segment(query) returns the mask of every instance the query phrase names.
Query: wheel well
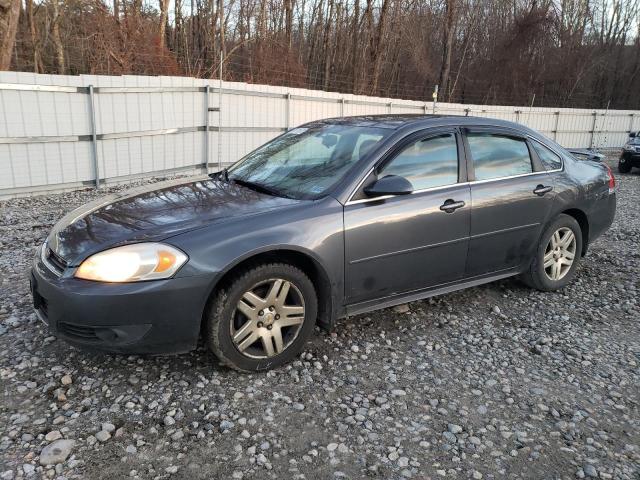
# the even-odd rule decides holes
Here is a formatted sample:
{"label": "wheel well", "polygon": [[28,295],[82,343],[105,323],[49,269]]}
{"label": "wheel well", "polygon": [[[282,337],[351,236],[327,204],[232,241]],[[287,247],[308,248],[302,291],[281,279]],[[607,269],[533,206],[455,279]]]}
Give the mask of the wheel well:
{"label": "wheel well", "polygon": [[277,250],[260,253],[245,259],[233,267],[222,276],[213,289],[210,300],[218,289],[229,284],[234,276],[238,271],[247,269],[259,264],[270,263],[286,263],[295,266],[304,272],[312,282],[316,290],[318,303],[318,312],[317,323],[322,327],[326,329],[331,329],[333,322],[333,304],[331,286],[330,281],[326,273],[319,263],[307,254],[293,250],[281,249]]}
{"label": "wheel well", "polygon": [[574,218],[578,223],[581,229],[582,237],[582,257],[586,254],[588,248],[589,234],[589,226],[588,219],[586,215],[582,210],[576,209],[569,209],[562,212],[561,213],[568,215]]}

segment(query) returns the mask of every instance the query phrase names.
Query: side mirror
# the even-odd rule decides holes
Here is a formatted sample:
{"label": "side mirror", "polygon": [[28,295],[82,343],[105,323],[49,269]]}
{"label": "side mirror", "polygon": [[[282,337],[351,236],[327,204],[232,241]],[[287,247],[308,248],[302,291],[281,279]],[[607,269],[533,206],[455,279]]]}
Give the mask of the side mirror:
{"label": "side mirror", "polygon": [[364,193],[370,197],[376,197],[390,195],[405,195],[413,193],[413,186],[407,179],[401,176],[393,175],[388,175],[379,179],[364,189]]}

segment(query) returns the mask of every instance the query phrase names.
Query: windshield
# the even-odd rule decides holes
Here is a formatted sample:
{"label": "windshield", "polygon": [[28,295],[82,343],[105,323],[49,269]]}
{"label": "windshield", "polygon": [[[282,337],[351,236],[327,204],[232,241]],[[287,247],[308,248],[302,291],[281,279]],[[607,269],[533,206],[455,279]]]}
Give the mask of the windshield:
{"label": "windshield", "polygon": [[318,198],[340,180],[349,169],[378,143],[393,131],[376,127],[319,123],[294,129],[280,136],[249,154],[228,170],[228,180],[259,189],[264,192],[300,199]]}
{"label": "windshield", "polygon": [[628,140],[627,144],[632,145],[640,145],[640,137],[638,136],[634,137],[630,137]]}

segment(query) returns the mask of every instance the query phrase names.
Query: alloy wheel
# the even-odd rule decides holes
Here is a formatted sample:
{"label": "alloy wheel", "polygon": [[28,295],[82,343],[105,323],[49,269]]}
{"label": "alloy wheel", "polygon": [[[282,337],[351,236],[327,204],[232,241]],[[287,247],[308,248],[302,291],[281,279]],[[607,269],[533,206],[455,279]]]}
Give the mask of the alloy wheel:
{"label": "alloy wheel", "polygon": [[298,335],[304,322],[305,314],[304,299],[299,289],[291,282],[280,278],[276,278],[260,282],[244,293],[238,302],[232,315],[231,328],[231,336],[234,344],[240,353],[251,358],[263,358],[272,357],[281,353],[292,344]]}
{"label": "alloy wheel", "polygon": [[562,227],[555,231],[551,237],[546,247],[543,261],[544,270],[547,277],[553,281],[558,281],[565,277],[570,270],[575,258],[577,244],[575,235],[571,229],[567,227]]}

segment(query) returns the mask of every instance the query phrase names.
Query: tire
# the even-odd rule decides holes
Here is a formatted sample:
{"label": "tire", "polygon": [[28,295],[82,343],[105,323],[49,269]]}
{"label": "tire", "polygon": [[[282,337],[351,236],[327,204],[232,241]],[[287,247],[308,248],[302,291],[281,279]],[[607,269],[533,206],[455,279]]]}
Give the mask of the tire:
{"label": "tire", "polygon": [[254,372],[276,368],[294,359],[300,352],[313,331],[317,316],[317,297],[313,282],[299,269],[286,263],[271,263],[254,266],[238,272],[227,285],[215,292],[207,313],[205,341],[222,364],[239,371]]}
{"label": "tire", "polygon": [[[553,291],[563,288],[573,280],[580,261],[583,243],[582,232],[578,222],[569,215],[561,214],[551,223],[547,226],[536,249],[536,253],[528,269],[521,276],[522,280],[531,287],[543,291]],[[569,241],[571,236],[564,237],[570,230],[575,240],[566,251],[553,249],[551,243],[552,238],[557,231],[559,236],[553,239],[556,245],[560,244],[557,239]],[[545,269],[545,255],[548,255],[547,262],[553,261],[552,265]],[[572,249],[573,257],[571,265],[566,265]],[[560,264],[560,270],[557,270],[556,264]],[[558,277],[557,280],[551,277]]]}
{"label": "tire", "polygon": [[619,173],[624,173],[622,174],[629,173],[632,169],[632,165],[629,159],[620,158],[619,161],[618,165],[618,169]]}

